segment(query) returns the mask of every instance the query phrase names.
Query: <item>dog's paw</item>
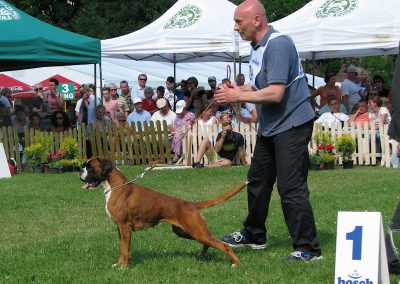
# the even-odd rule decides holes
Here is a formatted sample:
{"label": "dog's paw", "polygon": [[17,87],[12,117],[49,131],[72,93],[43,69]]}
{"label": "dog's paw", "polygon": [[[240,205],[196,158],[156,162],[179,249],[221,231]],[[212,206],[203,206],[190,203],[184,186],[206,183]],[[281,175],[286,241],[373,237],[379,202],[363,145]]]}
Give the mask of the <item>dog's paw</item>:
{"label": "dog's paw", "polygon": [[201,260],[205,260],[208,259],[208,254],[207,254],[200,253],[196,255],[197,259]]}
{"label": "dog's paw", "polygon": [[237,264],[233,263],[232,263],[230,267],[231,268],[236,268],[237,266]]}

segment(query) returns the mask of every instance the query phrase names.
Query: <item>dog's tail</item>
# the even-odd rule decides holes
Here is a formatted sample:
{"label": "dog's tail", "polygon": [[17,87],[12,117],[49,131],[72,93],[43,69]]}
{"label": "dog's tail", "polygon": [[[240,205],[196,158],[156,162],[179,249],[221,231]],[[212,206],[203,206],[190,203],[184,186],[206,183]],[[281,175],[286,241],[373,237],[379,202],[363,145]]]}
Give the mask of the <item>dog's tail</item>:
{"label": "dog's tail", "polygon": [[240,191],[247,186],[248,182],[246,182],[240,184],[228,191],[222,194],[208,200],[196,202],[195,203],[198,209],[201,209],[213,206],[218,204],[228,199],[239,192]]}

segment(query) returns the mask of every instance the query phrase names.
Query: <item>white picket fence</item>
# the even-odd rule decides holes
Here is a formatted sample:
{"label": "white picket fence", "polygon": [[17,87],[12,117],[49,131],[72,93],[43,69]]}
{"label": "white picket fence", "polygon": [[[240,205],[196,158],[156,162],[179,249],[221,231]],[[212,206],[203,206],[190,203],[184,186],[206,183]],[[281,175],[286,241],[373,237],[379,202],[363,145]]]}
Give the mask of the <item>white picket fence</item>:
{"label": "white picket fence", "polygon": [[[387,135],[388,125],[379,124],[377,130],[374,124],[365,123],[362,128],[360,122],[357,124],[345,122],[343,128],[330,128],[326,125],[314,124],[313,134],[322,127],[323,131],[330,132],[334,141],[343,134],[349,134],[356,140],[356,150],[353,156],[354,165],[378,165],[387,167],[391,167],[391,149],[397,146],[396,141],[391,141]],[[218,126],[205,126],[199,127],[195,125],[187,130],[188,132],[183,141],[183,148],[184,164],[191,165],[197,155],[199,146],[203,138],[206,137],[215,145],[215,140],[220,129]],[[244,137],[247,163],[250,163],[253,155],[257,132],[257,124],[242,124],[235,127],[234,131],[241,133]],[[308,146],[310,152],[315,151],[317,146],[311,141]],[[338,164],[343,163],[339,157]],[[204,162],[209,162],[204,157]]]}

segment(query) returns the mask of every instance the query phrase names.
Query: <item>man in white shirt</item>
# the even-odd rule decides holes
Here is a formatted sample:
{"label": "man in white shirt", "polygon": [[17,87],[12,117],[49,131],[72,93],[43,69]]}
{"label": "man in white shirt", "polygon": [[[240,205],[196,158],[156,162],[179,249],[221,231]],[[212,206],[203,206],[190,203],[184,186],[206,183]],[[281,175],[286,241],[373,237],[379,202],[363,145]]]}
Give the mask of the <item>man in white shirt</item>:
{"label": "man in white shirt", "polygon": [[354,65],[350,65],[347,69],[347,78],[341,83],[342,101],[342,102],[345,107],[347,111],[347,113],[351,113],[353,109],[353,108],[358,102],[361,98],[360,94],[363,88],[358,84],[358,80],[357,75],[358,77],[359,68],[355,67]]}
{"label": "man in white shirt", "polygon": [[146,74],[140,74],[138,77],[138,85],[133,87],[132,90],[132,99],[135,99],[133,98],[138,97],[143,100],[145,98],[144,93],[144,89],[146,88],[147,76]]}
{"label": "man in white shirt", "polygon": [[332,97],[328,100],[328,104],[331,109],[331,112],[327,112],[322,114],[316,121],[316,123],[322,123],[323,125],[327,124],[330,129],[332,127],[337,128],[341,128],[343,123],[349,119],[349,117],[345,114],[341,112],[340,111],[340,105],[338,100],[336,97]]}
{"label": "man in white shirt", "polygon": [[177,115],[172,111],[170,109],[166,99],[165,98],[161,98],[156,102],[157,107],[159,110],[152,115],[151,120],[152,121],[153,121],[155,125],[158,119],[161,123],[161,130],[163,130],[163,126],[162,122],[164,119],[167,123],[168,128],[171,128]]}
{"label": "man in white shirt", "polygon": [[174,77],[171,76],[167,78],[166,83],[166,87],[164,95],[164,98],[167,99],[172,109],[174,109],[174,106],[175,104],[178,100],[177,96],[175,94],[175,81]]}

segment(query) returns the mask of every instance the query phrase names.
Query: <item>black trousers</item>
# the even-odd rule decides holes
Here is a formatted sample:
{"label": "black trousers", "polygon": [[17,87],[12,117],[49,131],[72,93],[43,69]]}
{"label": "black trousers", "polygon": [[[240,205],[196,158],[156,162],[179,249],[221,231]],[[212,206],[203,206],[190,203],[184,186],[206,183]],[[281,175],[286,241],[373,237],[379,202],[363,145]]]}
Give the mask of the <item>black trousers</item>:
{"label": "black trousers", "polygon": [[293,241],[293,248],[297,250],[311,252],[319,255],[321,252],[320,246],[316,234],[316,228],[313,213],[309,199],[309,194],[307,182],[308,170],[308,151],[307,147],[312,135],[313,122],[311,121],[302,125],[295,127],[271,137],[258,137],[256,143],[252,162],[248,174],[248,216],[244,223],[244,228],[241,232],[248,236],[253,242],[260,243],[266,242],[266,238],[267,230],[265,225],[273,186],[276,180],[285,221]]}
{"label": "black trousers", "polygon": [[[399,265],[399,262],[392,246],[391,243],[389,235],[386,233],[385,237],[385,241],[387,256],[388,260],[389,268],[391,268],[391,266]],[[396,210],[392,219],[392,221],[393,227],[398,228],[400,228],[400,201],[397,206]],[[398,234],[400,233],[395,233]]]}

